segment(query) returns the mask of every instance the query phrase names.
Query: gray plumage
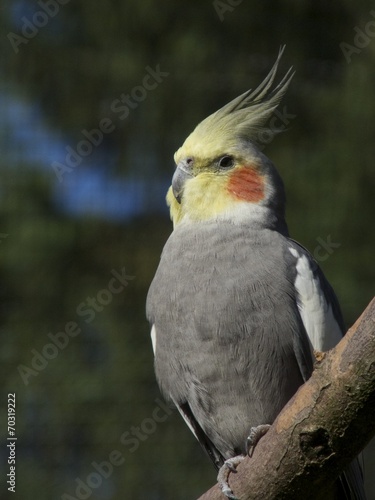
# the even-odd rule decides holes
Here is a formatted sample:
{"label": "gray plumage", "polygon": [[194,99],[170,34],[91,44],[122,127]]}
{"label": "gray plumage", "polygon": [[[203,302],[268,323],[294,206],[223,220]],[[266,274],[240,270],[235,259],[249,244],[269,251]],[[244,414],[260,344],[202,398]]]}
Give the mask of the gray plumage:
{"label": "gray plumage", "polygon": [[[147,302],[147,314],[156,331],[155,369],[158,382],[165,398],[176,405],[217,467],[221,466],[226,459],[245,452],[245,443],[250,427],[272,422],[301,384],[308,379],[312,371],[312,351],[298,308],[298,298],[294,284],[296,279],[296,259],[290,252],[291,246],[309,255],[303,248],[285,236],[273,230],[246,228],[228,223],[203,222],[193,227],[178,226],[171,235],[163,251],[160,264],[150,289]],[[339,308],[334,293],[315,263],[313,269],[337,315]],[[362,492],[346,497],[356,499],[365,498]]]}
{"label": "gray plumage", "polygon": [[227,458],[244,452],[245,440],[251,426],[272,422],[285,404],[312,370],[311,355],[307,339],[302,350],[295,351],[303,325],[298,313],[293,283],[293,267],[287,264],[294,259],[286,247],[285,238],[274,231],[254,230],[222,223],[219,231],[216,223],[206,222],[192,228],[177,227],[164,248],[162,260],[149,293],[148,315],[156,330],[155,371],[163,394],[178,405],[188,403],[195,418],[223,457]]}
{"label": "gray plumage", "polygon": [[[333,291],[316,262],[305,249],[289,237],[285,217],[285,197],[283,183],[273,163],[262,154],[251,139],[251,133],[261,127],[277,105],[290,80],[288,74],[275,89],[271,90],[278,62],[255,93],[247,92],[202,122],[186,140],[175,156],[177,167],[167,198],[175,225],[174,230],[166,244],[147,298],[147,315],[151,324],[156,376],[161,390],[166,399],[173,402],[218,469],[226,460],[246,453],[246,440],[251,427],[272,423],[284,406],[313,372],[313,350],[329,350],[340,340],[344,328],[339,305]],[[364,500],[363,477],[356,459],[336,482],[339,500]]]}

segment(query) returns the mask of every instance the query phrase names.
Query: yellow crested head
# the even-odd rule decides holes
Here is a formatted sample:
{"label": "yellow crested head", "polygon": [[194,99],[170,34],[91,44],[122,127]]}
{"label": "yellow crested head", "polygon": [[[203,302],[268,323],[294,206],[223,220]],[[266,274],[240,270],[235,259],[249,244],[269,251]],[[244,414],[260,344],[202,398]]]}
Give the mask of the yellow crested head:
{"label": "yellow crested head", "polygon": [[[198,220],[206,219],[229,210],[230,205],[233,205],[233,198],[227,187],[228,179],[232,178],[231,183],[239,184],[238,179],[251,179],[252,186],[256,175],[263,187],[263,176],[260,168],[260,152],[256,148],[261,132],[269,129],[266,125],[287,89],[293,75],[290,69],[278,85],[272,89],[278,66],[284,47],[279,50],[278,58],[266,78],[254,91],[250,90],[239,96],[202,121],[187,138],[174,157],[177,168],[167,195],[167,202],[175,225],[186,216],[190,219]],[[243,168],[251,169],[251,174],[244,175]],[[273,128],[272,133],[278,132]],[[233,176],[237,176],[235,182]]]}

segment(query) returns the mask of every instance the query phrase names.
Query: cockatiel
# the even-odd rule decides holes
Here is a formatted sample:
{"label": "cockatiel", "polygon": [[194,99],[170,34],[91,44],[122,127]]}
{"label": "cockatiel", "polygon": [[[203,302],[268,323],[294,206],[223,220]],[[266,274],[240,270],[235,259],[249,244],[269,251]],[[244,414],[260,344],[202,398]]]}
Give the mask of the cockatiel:
{"label": "cockatiel", "polygon": [[[282,49],[270,73],[255,91],[247,91],[201,122],[189,136],[175,155],[176,170],[167,197],[174,229],[165,246],[147,298],[147,315],[152,325],[151,335],[155,356],[156,377],[163,395],[174,403],[190,428],[219,471],[218,480],[223,492],[230,498],[235,498],[227,482],[229,473],[263,434],[298,388],[310,377],[313,369],[313,350],[322,351],[332,348],[342,337],[344,329],[340,309],[334,292],[311,255],[290,237],[285,219],[285,197],[283,183],[274,165],[260,150],[257,138],[270,120],[293,76],[290,70],[276,87],[272,89]],[[326,498],[365,499],[361,470],[356,459],[337,482],[337,495]]]}

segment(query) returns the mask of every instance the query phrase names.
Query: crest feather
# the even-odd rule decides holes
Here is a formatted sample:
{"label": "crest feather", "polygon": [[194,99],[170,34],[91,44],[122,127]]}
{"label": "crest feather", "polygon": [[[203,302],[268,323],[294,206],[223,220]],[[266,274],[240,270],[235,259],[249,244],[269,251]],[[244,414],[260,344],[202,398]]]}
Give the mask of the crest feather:
{"label": "crest feather", "polygon": [[[214,113],[209,116],[198,125],[175,155],[176,163],[184,156],[205,156],[219,154],[224,150],[229,151],[238,147],[238,140],[246,139],[259,144],[258,136],[260,132],[267,129],[265,125],[280,102],[287,89],[294,74],[291,67],[276,87],[272,88],[280,60],[284,51],[285,45],[280,48],[278,56],[271,70],[262,82],[253,92],[252,88],[234,99]],[[273,134],[278,131],[272,130]]]}

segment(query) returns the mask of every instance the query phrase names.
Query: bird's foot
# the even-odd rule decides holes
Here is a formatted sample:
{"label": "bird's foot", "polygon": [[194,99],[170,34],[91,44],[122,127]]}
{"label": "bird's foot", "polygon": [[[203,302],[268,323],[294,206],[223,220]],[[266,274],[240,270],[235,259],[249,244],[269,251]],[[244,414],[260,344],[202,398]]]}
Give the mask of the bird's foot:
{"label": "bird's foot", "polygon": [[259,441],[268,431],[271,426],[268,424],[261,424],[263,425],[259,425],[256,427],[251,427],[249,436],[247,437],[246,444],[246,451],[248,456],[251,457],[255,448],[256,445]]}
{"label": "bird's foot", "polygon": [[[223,466],[219,470],[217,478],[218,483],[224,495],[231,500],[238,500],[234,494],[228,483],[230,473],[237,473],[237,467],[244,459],[246,455],[238,455],[225,461]],[[246,453],[251,457],[253,452],[256,445],[259,441],[268,431],[271,426],[268,424],[263,424],[256,427],[251,427],[249,436],[247,437],[246,444]]]}
{"label": "bird's foot", "polygon": [[237,472],[236,467],[244,460],[245,456],[243,455],[238,455],[225,461],[223,466],[219,470],[217,478],[218,483],[224,495],[231,500],[238,500],[234,494],[228,483],[229,476],[231,472],[235,473]]}

